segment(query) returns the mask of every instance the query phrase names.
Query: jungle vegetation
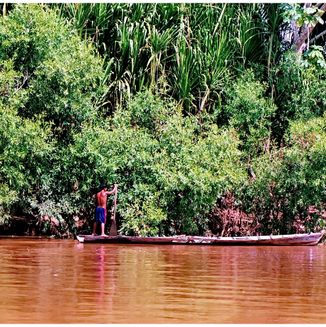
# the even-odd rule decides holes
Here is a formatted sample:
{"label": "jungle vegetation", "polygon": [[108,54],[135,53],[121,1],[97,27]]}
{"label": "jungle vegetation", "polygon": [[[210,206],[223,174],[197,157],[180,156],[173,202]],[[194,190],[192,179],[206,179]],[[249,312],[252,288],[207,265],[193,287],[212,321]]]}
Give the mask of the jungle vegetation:
{"label": "jungle vegetation", "polygon": [[237,4],[225,3],[213,4],[87,3],[66,4],[0,4],[0,220],[2,233],[17,232],[69,237],[81,231],[90,233],[94,209],[94,195],[100,182],[119,185],[117,218],[120,234],[149,236],[183,234],[246,235],[318,231],[325,226],[326,182],[326,61],[325,4]]}

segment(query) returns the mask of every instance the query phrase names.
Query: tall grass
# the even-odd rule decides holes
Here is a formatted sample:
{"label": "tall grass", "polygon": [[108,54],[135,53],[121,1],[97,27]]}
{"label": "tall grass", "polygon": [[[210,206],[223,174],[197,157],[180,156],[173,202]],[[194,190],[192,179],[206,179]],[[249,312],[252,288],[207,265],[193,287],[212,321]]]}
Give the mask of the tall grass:
{"label": "tall grass", "polygon": [[198,113],[204,111],[212,112],[229,77],[246,67],[257,63],[264,66],[267,74],[277,58],[278,31],[281,19],[277,4],[142,4],[100,3],[83,4],[56,4],[51,6],[58,8],[61,15],[73,21],[82,38],[91,38],[101,55],[105,57],[106,67],[105,82],[108,90],[102,100],[102,105],[108,107],[111,111],[128,99],[130,95],[144,88],[154,88],[158,91],[174,97],[183,107],[185,113]]}

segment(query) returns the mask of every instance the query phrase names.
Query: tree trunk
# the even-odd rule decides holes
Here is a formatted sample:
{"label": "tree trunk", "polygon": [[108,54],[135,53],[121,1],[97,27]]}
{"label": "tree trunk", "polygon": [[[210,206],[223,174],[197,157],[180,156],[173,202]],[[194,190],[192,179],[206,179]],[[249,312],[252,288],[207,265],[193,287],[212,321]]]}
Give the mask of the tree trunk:
{"label": "tree trunk", "polygon": [[[314,26],[307,26],[303,27],[299,34],[297,39],[294,40],[295,47],[297,52],[301,54],[309,44],[309,37],[316,25]],[[320,10],[326,11],[326,3],[322,3],[324,4],[319,4],[318,6]],[[311,6],[310,2],[307,6]]]}

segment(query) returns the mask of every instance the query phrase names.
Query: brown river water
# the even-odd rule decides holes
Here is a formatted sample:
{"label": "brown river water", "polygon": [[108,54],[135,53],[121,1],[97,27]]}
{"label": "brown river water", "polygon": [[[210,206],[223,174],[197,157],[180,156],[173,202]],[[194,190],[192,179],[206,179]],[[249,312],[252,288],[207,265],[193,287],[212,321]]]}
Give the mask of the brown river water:
{"label": "brown river water", "polygon": [[308,247],[228,246],[144,245],[82,244],[72,240],[62,240],[10,238],[0,238],[0,323],[96,323],[213,323],[217,324],[236,323],[326,323],[326,245]]}

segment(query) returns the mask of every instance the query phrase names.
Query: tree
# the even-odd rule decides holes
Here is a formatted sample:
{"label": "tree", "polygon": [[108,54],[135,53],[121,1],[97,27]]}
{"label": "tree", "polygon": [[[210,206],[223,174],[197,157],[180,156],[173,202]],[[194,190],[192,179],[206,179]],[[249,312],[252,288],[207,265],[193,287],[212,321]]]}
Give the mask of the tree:
{"label": "tree", "polygon": [[[121,233],[135,235],[168,235],[180,233],[202,233],[207,228],[208,214],[215,204],[217,198],[240,183],[244,177],[244,171],[239,160],[240,156],[237,135],[232,129],[228,130],[218,129],[216,125],[208,122],[203,124],[194,116],[184,118],[174,102],[161,99],[146,90],[133,98],[128,106],[116,112],[111,123],[107,122],[105,126],[89,127],[75,137],[75,145],[71,146],[71,156],[84,167],[89,166],[87,171],[71,167],[70,171],[78,179],[82,178],[78,174],[89,176],[88,171],[93,171],[94,183],[101,177],[110,182],[117,181],[120,189],[118,210]],[[86,179],[81,188],[89,189],[92,180]]]}
{"label": "tree", "polygon": [[284,13],[285,21],[291,25],[292,33],[292,41],[294,45],[297,52],[302,53],[308,50],[311,43],[315,41],[324,34],[324,31],[317,35],[311,40],[311,35],[317,24],[323,25],[324,21],[322,17],[326,9],[326,4],[324,3],[315,4],[309,3],[305,3],[303,4],[291,4],[285,5],[285,9]]}
{"label": "tree", "polygon": [[81,41],[70,24],[59,18],[53,10],[41,5],[15,5],[9,14],[0,18],[0,108],[1,112],[0,135],[0,155],[1,163],[0,182],[2,189],[1,194],[10,194],[2,196],[2,202],[7,212],[32,215],[40,219],[46,215],[55,216],[64,224],[65,214],[74,212],[73,200],[66,196],[74,182],[70,177],[70,172],[65,170],[62,160],[69,144],[73,141],[73,135],[82,129],[84,124],[96,121],[100,114],[95,103],[102,93],[101,80],[103,75],[102,62],[88,41]]}
{"label": "tree", "polygon": [[[4,65],[11,65],[12,71],[16,74],[12,91],[19,94],[20,103],[16,104],[21,117],[34,119],[41,115],[43,121],[50,122],[54,133],[60,142],[69,142],[72,133],[80,129],[84,121],[95,119],[94,103],[101,94],[100,81],[102,77],[102,62],[96,55],[89,43],[81,41],[70,25],[58,18],[56,14],[47,7],[38,5],[16,5],[9,15],[2,18],[0,30],[0,59]],[[13,96],[12,92],[8,91],[2,101],[10,102]]]}

